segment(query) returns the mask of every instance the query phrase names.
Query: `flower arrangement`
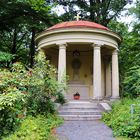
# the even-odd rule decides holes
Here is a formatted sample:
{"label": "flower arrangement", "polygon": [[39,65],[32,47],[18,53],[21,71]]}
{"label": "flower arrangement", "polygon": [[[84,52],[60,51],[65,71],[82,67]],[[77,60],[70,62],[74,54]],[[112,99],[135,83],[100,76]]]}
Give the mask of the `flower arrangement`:
{"label": "flower arrangement", "polygon": [[75,100],[79,100],[80,98],[80,94],[77,92],[73,95]]}

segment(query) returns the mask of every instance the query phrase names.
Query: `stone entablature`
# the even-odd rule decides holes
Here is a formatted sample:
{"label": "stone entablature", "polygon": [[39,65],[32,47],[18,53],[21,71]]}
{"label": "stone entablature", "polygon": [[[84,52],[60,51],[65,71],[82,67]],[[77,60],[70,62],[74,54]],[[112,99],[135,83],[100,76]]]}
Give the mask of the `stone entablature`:
{"label": "stone entablature", "polygon": [[67,28],[65,29],[60,29],[49,31],[42,32],[42,34],[38,34],[38,36],[36,38],[37,46],[40,48],[47,47],[51,47],[58,44],[63,43],[71,43],[69,44],[78,43],[86,43],[90,44],[94,43],[99,42],[103,44],[113,48],[117,48],[118,46],[118,42],[122,41],[121,40],[121,39],[118,35],[113,32],[99,29],[83,28]]}

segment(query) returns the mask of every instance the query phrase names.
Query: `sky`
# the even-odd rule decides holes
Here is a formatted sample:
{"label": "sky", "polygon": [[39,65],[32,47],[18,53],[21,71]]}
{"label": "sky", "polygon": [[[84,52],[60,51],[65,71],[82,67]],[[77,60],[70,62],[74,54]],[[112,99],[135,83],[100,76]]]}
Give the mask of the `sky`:
{"label": "sky", "polygon": [[[130,23],[134,20],[134,16],[132,15],[126,15],[127,11],[126,9],[126,11],[122,11],[121,13],[120,20],[118,17],[118,21],[122,21],[122,22],[130,24],[128,23]],[[127,9],[135,6],[134,2],[137,0],[134,0],[132,4],[128,4],[123,8]]]}
{"label": "sky", "polygon": [[[132,15],[125,14],[127,13],[127,10],[126,11],[122,11],[121,14],[122,15],[118,18],[116,19],[120,22],[122,22],[129,25],[128,28],[129,26],[129,31],[132,31],[133,27],[132,29],[132,21],[134,21],[135,20],[134,15],[130,14]],[[131,4],[127,4],[124,8],[126,9],[136,6],[135,5],[136,0],[133,0],[133,3]]]}

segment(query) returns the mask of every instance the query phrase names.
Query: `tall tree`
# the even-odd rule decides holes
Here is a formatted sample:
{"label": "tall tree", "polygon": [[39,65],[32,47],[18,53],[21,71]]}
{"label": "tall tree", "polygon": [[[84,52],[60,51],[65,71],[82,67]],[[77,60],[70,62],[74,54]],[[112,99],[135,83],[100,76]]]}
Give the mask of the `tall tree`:
{"label": "tall tree", "polygon": [[[25,49],[30,49],[30,51],[25,51],[30,53],[27,54],[27,57],[30,61],[30,65],[32,68],[33,64],[33,60],[35,52],[35,44],[34,40],[35,36],[36,33],[42,30],[46,27],[48,27],[52,25],[58,21],[54,19],[56,19],[56,15],[51,11],[52,5],[51,1],[41,0],[14,0],[16,1],[10,0],[1,0],[0,11],[0,27],[1,33],[0,31],[0,36],[3,36],[4,31],[5,33],[5,38],[3,37],[3,40],[0,41],[0,45],[2,45],[5,41],[9,36],[8,36],[10,33],[10,39],[12,40],[8,43],[11,43],[6,45],[9,45],[9,47],[5,46],[1,46],[1,48],[8,48],[7,50],[11,53],[17,55],[17,59],[18,57],[19,59],[18,54],[19,47],[21,47]],[[26,46],[25,43],[25,39],[26,41]]]}
{"label": "tall tree", "polygon": [[131,32],[125,32],[124,28],[120,28],[122,29],[122,32],[124,32],[123,37],[123,42],[121,46],[120,51],[121,61],[119,62],[122,62],[121,67],[125,72],[129,70],[132,67],[138,65],[136,66],[140,66],[140,37],[139,39],[140,33],[140,1],[138,0],[137,0],[135,4],[135,7],[131,8],[130,10],[130,14],[133,14],[135,19],[135,20],[132,21],[131,26],[133,26],[133,28]]}
{"label": "tall tree", "polygon": [[82,20],[83,19],[87,19],[101,24],[105,26],[107,26],[107,25],[114,17],[118,16],[121,11],[122,11],[124,7],[127,3],[131,3],[133,1],[129,0],[66,0],[57,0],[57,3],[58,1],[60,5],[62,5],[65,10],[65,12],[62,17],[63,20],[72,20],[77,12],[81,11]]}
{"label": "tall tree", "polygon": [[[130,14],[133,14],[135,20],[132,21],[131,25],[126,25],[123,23],[118,22],[113,20],[108,24],[109,28],[116,32],[123,37],[123,39],[121,44],[119,47],[119,59],[120,81],[121,93],[124,93],[124,80],[128,78],[127,75],[130,70],[132,72],[133,69],[137,69],[140,68],[140,37],[139,39],[140,33],[140,0],[136,1],[136,2],[134,7],[130,9]],[[138,77],[137,77],[138,73],[136,73],[135,76],[133,75],[131,75],[132,77],[134,76],[134,81],[137,82],[135,78],[135,77],[140,78]],[[129,26],[133,27],[132,31],[128,31],[128,27],[131,27]],[[131,84],[136,85],[136,83],[131,83],[129,84],[131,87]]]}

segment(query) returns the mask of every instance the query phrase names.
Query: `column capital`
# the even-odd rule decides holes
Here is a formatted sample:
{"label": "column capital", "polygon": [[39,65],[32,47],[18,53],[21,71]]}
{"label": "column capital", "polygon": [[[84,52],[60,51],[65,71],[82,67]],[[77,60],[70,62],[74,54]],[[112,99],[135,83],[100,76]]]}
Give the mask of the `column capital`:
{"label": "column capital", "polygon": [[100,49],[103,44],[99,43],[100,44],[96,43],[92,43],[91,46],[95,49]]}
{"label": "column capital", "polygon": [[116,49],[114,51],[113,49],[112,55],[118,55],[118,51],[120,50]]}
{"label": "column capital", "polygon": [[67,47],[67,43],[59,43],[55,45],[59,46],[60,49],[65,49]]}

